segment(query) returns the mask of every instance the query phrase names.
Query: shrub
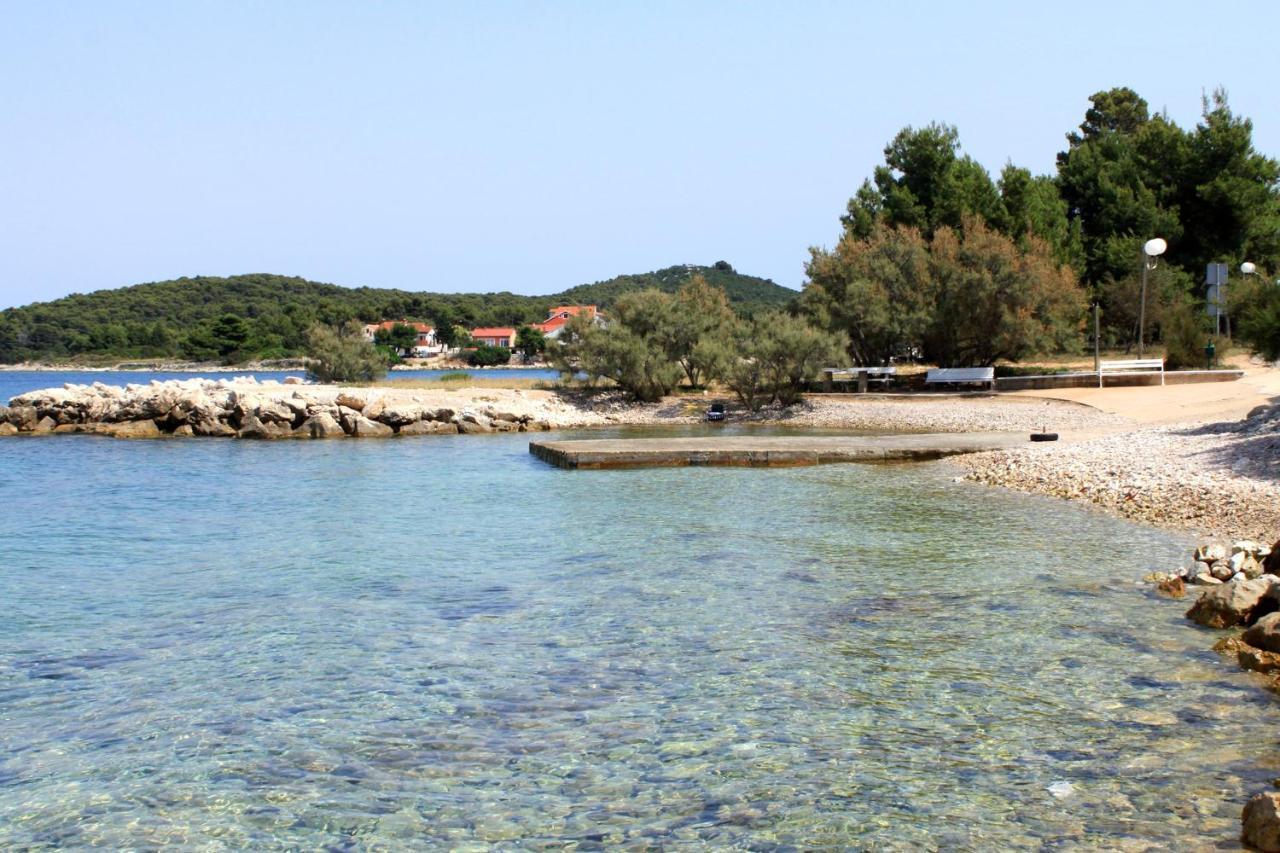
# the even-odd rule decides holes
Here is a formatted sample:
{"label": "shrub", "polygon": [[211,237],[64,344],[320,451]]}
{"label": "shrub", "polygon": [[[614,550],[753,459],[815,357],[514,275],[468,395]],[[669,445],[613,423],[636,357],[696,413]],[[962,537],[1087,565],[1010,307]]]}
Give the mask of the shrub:
{"label": "shrub", "polygon": [[452,371],[443,374],[438,377],[437,381],[442,382],[456,382],[467,381],[471,379],[471,374],[464,371]]}
{"label": "shrub", "polygon": [[485,345],[480,345],[468,353],[467,360],[472,366],[483,367],[505,365],[509,363],[511,355],[509,348]]}
{"label": "shrub", "polygon": [[340,327],[314,326],[307,332],[307,374],[314,380],[325,383],[340,382],[370,382],[384,377],[387,370],[387,359],[369,342],[364,339],[360,324],[353,320]]}
{"label": "shrub", "polygon": [[1201,367],[1206,359],[1203,348],[1209,337],[1209,332],[1206,315],[1196,310],[1188,300],[1182,300],[1165,309],[1161,331],[1166,350],[1165,368],[1173,370]]}
{"label": "shrub", "polygon": [[1280,360],[1280,285],[1269,285],[1256,291],[1242,307],[1238,314],[1237,331],[1239,338],[1250,346],[1254,351],[1270,361]]}

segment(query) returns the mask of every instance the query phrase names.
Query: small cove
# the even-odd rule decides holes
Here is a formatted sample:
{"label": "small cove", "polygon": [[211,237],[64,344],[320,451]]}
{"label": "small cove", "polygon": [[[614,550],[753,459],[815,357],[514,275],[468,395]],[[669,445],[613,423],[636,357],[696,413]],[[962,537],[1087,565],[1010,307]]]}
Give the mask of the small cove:
{"label": "small cove", "polygon": [[1272,697],[1207,651],[1212,638],[1133,585],[1145,571],[1176,564],[1187,541],[1065,504],[963,484],[943,465],[761,469],[557,472],[527,456],[527,435],[367,442],[116,441],[71,436],[0,443],[0,494],[12,508],[0,521],[6,552],[0,592],[9,609],[0,631],[0,844],[43,845],[300,847],[574,841],[584,845],[697,843],[762,847],[867,846],[890,849],[1233,845],[1242,800],[1277,774],[1258,733],[1278,720]]}

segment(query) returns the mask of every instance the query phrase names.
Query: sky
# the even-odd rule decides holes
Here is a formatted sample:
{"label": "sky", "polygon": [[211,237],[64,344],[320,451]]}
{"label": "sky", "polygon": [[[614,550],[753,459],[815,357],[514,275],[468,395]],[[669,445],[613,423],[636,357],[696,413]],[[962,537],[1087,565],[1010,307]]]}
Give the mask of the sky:
{"label": "sky", "polygon": [[181,276],[271,272],[352,286],[548,294],[582,283],[684,263],[730,262],[736,269],[799,289],[809,246],[833,244],[845,202],[882,159],[884,146],[901,128],[941,121],[958,126],[963,149],[995,174],[1007,161],[1046,173],[1096,91],[1127,84],[1185,128],[1196,124],[1202,93],[1223,85],[1235,111],[1253,119],[1258,150],[1280,156],[1273,36],[1280,28],[1280,4],[1274,2],[872,3],[846,2],[247,2],[0,2],[0,307]]}

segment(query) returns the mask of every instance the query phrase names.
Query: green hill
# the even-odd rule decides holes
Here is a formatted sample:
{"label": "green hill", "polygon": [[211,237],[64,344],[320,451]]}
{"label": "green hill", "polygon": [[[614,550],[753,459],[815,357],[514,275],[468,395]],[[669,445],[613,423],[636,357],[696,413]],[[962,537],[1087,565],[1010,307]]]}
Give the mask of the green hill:
{"label": "green hill", "polygon": [[701,273],[711,285],[723,288],[730,302],[740,313],[747,314],[757,311],[783,308],[797,296],[796,291],[780,286],[769,280],[737,273],[727,262],[721,261],[710,267],[687,265],[674,266],[646,274],[618,276],[605,281],[577,286],[563,292],[558,298],[570,303],[597,304],[605,308],[621,294],[639,289],[654,288],[673,294],[693,273]]}
{"label": "green hill", "polygon": [[725,289],[731,304],[743,314],[784,306],[797,294],[766,280],[738,274],[723,262],[713,267],[681,266],[575,287],[558,294],[534,297],[509,293],[451,294],[370,288],[351,288],[270,274],[184,278],[71,296],[0,311],[0,363],[77,360],[95,362],[125,359],[174,359],[238,361],[296,356],[301,352],[306,330],[316,323],[338,323],[352,318],[367,322],[385,319],[404,319],[469,326],[515,325],[544,319],[550,305],[566,303],[596,303],[606,310],[623,293],[652,286],[671,292],[696,271]]}

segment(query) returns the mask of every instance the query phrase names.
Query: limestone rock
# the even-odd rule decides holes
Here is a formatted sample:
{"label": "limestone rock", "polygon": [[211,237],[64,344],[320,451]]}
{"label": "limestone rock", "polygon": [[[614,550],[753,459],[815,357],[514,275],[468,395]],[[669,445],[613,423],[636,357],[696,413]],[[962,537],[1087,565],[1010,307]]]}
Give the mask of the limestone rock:
{"label": "limestone rock", "polygon": [[342,406],[357,412],[362,412],[366,404],[365,398],[345,392],[340,392],[335,401],[337,405]]}
{"label": "limestone rock", "polygon": [[1157,593],[1170,598],[1183,598],[1186,593],[1186,586],[1184,580],[1179,577],[1172,577],[1158,582],[1156,587]]}
{"label": "limestone rock", "polygon": [[1264,551],[1269,553],[1269,550],[1262,544],[1252,540],[1238,540],[1231,545],[1232,555],[1243,553],[1256,558],[1260,555],[1265,556]]}
{"label": "limestone rock", "polygon": [[236,434],[238,438],[247,439],[270,439],[288,437],[292,436],[292,429],[285,424],[264,421],[253,415],[249,415],[244,421],[240,429]]}
{"label": "limestone rock", "polygon": [[304,380],[300,377],[294,376],[288,376],[283,379],[283,384],[288,385],[299,385],[304,384]]}
{"label": "limestone rock", "polygon": [[1225,561],[1219,561],[1212,565],[1210,571],[1211,576],[1222,581],[1228,581],[1237,572]]}
{"label": "limestone rock", "polygon": [[1221,544],[1214,543],[1199,546],[1196,550],[1194,557],[1195,560],[1212,564],[1220,560],[1226,559],[1229,555],[1226,547]]}
{"label": "limestone rock", "polygon": [[1211,568],[1207,563],[1195,561],[1186,570],[1184,577],[1188,583],[1196,583],[1201,576],[1207,575],[1211,575]]}
{"label": "limestone rock", "polygon": [[174,430],[173,435],[181,437],[191,437],[195,435],[193,427],[188,424],[183,424]]}
{"label": "limestone rock", "polygon": [[1263,792],[1252,797],[1243,809],[1242,818],[1242,840],[1258,849],[1267,853],[1280,853],[1280,792]]}
{"label": "limestone rock", "polygon": [[10,407],[9,414],[9,422],[16,426],[19,430],[28,431],[32,430],[38,421],[38,413],[36,408],[32,406],[19,406]]}
{"label": "limestone rock", "polygon": [[399,431],[399,435],[408,436],[446,434],[458,434],[458,428],[454,423],[446,422],[419,420],[402,426]]}
{"label": "limestone rock", "polygon": [[455,420],[456,427],[460,433],[467,434],[482,434],[494,432],[490,426],[475,421],[463,420]]}
{"label": "limestone rock", "polygon": [[1263,616],[1243,634],[1243,640],[1251,646],[1271,652],[1280,653],[1280,611]]}
{"label": "limestone rock", "polygon": [[1241,624],[1250,625],[1260,616],[1277,609],[1276,599],[1270,596],[1273,588],[1280,583],[1280,578],[1268,575],[1254,579],[1227,583],[1204,592],[1186,613],[1187,617],[1201,625],[1213,628],[1226,628]]}
{"label": "limestone rock", "polygon": [[105,434],[118,438],[134,439],[143,438],[157,438],[162,435],[154,420],[148,420],[131,421],[122,423],[101,425],[104,429],[100,430]]}
{"label": "limestone rock", "polygon": [[1280,654],[1257,648],[1244,643],[1237,651],[1237,661],[1242,669],[1263,673],[1271,673],[1280,670]]}
{"label": "limestone rock", "polygon": [[16,435],[18,432],[18,427],[6,421],[4,422],[0,422],[0,436],[5,436]]}
{"label": "limestone rock", "polygon": [[360,415],[356,415],[348,420],[350,424],[350,434],[355,437],[368,438],[384,438],[396,434],[391,427]]}
{"label": "limestone rock", "polygon": [[32,431],[36,433],[52,433],[58,425],[56,420],[46,415],[42,418],[33,426]]}
{"label": "limestone rock", "polygon": [[326,412],[321,412],[306,420],[296,431],[297,435],[314,439],[339,438],[345,437],[346,433],[334,417]]}
{"label": "limestone rock", "polygon": [[202,436],[219,437],[231,437],[236,435],[236,430],[227,424],[219,420],[212,419],[198,421],[192,425],[193,431],[196,435]]}
{"label": "limestone rock", "polygon": [[375,398],[370,400],[366,400],[362,413],[367,417],[373,420],[379,420],[385,409],[385,402],[380,398]]}

